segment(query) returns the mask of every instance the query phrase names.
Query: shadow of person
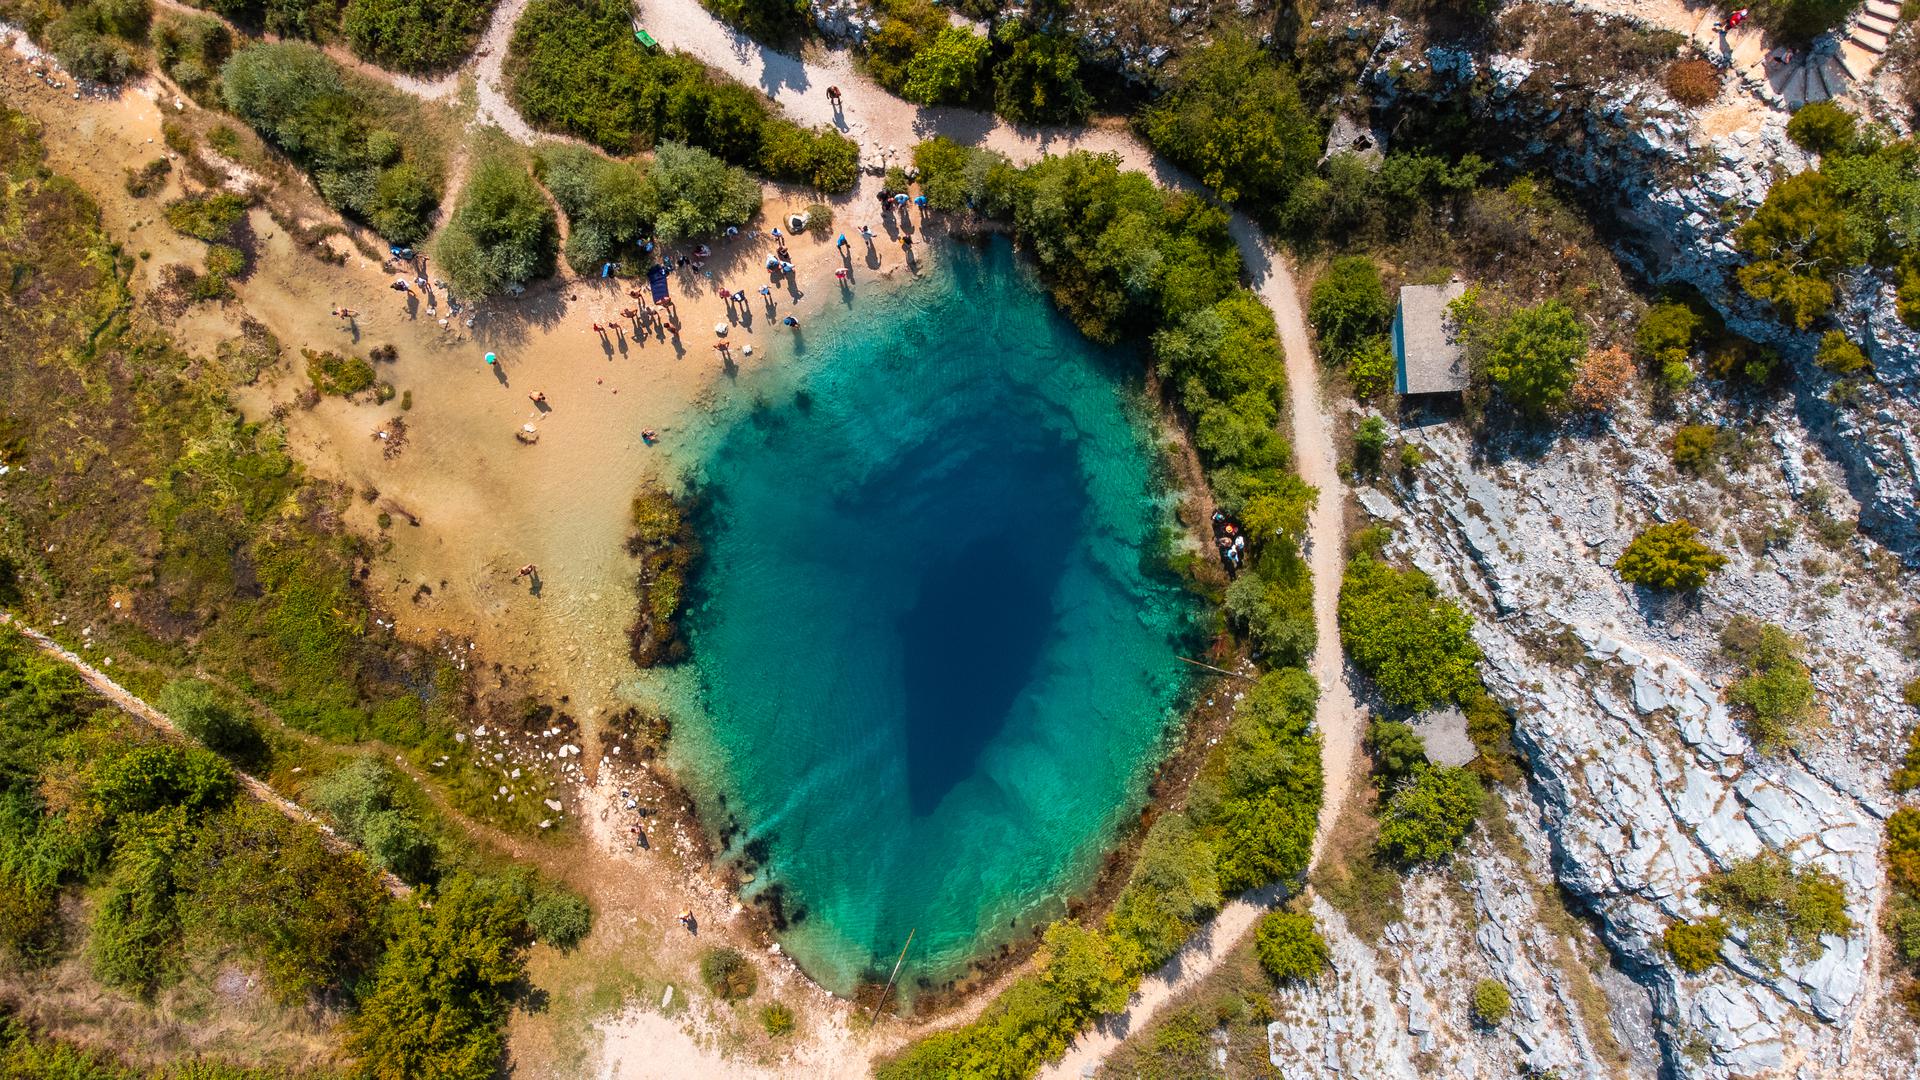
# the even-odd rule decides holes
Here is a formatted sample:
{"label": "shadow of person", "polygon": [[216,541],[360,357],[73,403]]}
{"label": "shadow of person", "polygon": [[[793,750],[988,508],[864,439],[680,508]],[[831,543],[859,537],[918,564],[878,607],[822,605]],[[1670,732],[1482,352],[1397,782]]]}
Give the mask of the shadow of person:
{"label": "shadow of person", "polygon": [[615,346],[618,352],[623,356],[628,355],[628,344],[623,326],[615,324],[614,328]]}
{"label": "shadow of person", "polygon": [[510,386],[507,374],[502,363],[497,361],[490,366],[496,379],[502,387]]}
{"label": "shadow of person", "polygon": [[419,306],[419,300],[417,295],[409,291],[406,295],[405,305],[409,319],[417,319]]}
{"label": "shadow of person", "polygon": [[614,353],[614,346],[611,336],[603,332],[598,335],[603,352],[610,360]]}
{"label": "shadow of person", "polygon": [[530,595],[538,597],[542,594],[543,588],[543,582],[541,576],[537,570],[529,576],[529,587]]}
{"label": "shadow of person", "polygon": [[846,308],[852,308],[854,301],[854,295],[850,280],[843,278],[838,281],[841,301]]}

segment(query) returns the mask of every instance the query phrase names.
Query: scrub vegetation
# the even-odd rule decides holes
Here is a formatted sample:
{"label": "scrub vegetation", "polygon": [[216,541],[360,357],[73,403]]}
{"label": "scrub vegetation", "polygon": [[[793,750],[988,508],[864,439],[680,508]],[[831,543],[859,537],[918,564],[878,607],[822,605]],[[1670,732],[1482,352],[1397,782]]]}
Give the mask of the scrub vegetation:
{"label": "scrub vegetation", "polygon": [[[379,632],[353,574],[365,552],[336,526],[335,492],[304,480],[271,427],[243,422],[225,396],[280,350],[264,330],[207,360],[131,322],[123,259],[101,234],[96,210],[74,185],[44,169],[37,129],[20,114],[0,110],[0,170],[12,195],[0,242],[21,286],[0,318],[8,497],[0,523],[0,574],[7,606],[32,623],[91,625],[87,643],[125,685],[154,699],[206,748],[168,738],[100,705],[70,671],[9,632],[0,639],[0,690],[8,719],[0,745],[0,922],[9,979],[31,980],[48,965],[83,965],[104,992],[134,1003],[207,973],[201,960],[226,958],[257,974],[279,1001],[341,1017],[365,1074],[487,1078],[499,1067],[506,1011],[525,987],[524,958],[536,931],[578,941],[583,905],[522,871],[504,871],[401,769],[348,760],[329,742],[369,743],[410,769],[432,761],[447,804],[500,827],[531,829],[539,799],[492,800],[498,771],[452,737],[471,709],[490,709],[452,663]],[[321,805],[321,811],[366,851],[330,847],[314,829],[241,795],[234,761]],[[68,1060],[57,1046],[26,1044],[15,1026],[7,1031],[9,1060]],[[376,863],[419,884],[411,898],[387,892]],[[189,228],[221,216],[205,204],[179,215]],[[525,789],[540,791],[545,771],[532,762]]]}
{"label": "scrub vegetation", "polygon": [[1014,123],[1038,125],[1079,123],[1094,107],[1094,98],[1082,79],[1080,53],[1072,35],[1053,26],[1050,13],[1036,11],[1031,18],[998,18],[989,36],[950,24],[945,8],[929,0],[884,0],[880,25],[857,42],[859,64],[883,87],[911,101],[929,105],[965,105],[990,109]]}

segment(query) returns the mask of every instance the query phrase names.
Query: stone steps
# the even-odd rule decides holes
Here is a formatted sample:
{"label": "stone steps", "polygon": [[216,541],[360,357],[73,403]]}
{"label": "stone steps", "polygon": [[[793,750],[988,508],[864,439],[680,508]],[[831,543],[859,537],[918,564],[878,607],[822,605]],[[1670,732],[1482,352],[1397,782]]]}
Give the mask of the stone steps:
{"label": "stone steps", "polygon": [[1872,29],[1860,22],[1856,22],[1848,34],[1848,40],[1875,54],[1884,54],[1889,43],[1889,34]]}

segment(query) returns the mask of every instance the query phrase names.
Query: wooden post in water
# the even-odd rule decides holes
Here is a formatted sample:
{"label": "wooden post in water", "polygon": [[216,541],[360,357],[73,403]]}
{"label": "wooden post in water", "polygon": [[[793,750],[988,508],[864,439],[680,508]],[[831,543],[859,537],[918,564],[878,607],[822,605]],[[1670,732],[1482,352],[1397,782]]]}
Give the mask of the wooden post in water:
{"label": "wooden post in water", "polygon": [[877,1024],[877,1015],[890,993],[891,988],[894,983],[917,928],[910,928],[910,933],[897,959],[881,998],[876,1004],[870,1016],[869,1028]]}
{"label": "wooden post in water", "polygon": [[1221,668],[1211,664],[1176,655],[1176,659],[1194,666],[1209,670],[1225,676],[1251,681],[1257,681],[1254,677]]}

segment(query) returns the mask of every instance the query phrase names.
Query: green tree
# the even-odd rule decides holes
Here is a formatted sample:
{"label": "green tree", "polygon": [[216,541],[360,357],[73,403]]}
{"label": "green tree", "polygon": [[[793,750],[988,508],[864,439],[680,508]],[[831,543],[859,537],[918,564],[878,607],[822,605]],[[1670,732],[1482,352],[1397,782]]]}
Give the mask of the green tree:
{"label": "green tree", "polygon": [[1555,299],[1535,306],[1518,308],[1499,319],[1483,352],[1478,356],[1479,368],[1503,397],[1527,416],[1538,419],[1560,412],[1565,406],[1582,358],[1586,355],[1587,334],[1569,307]]}
{"label": "green tree", "polygon": [[1377,476],[1383,463],[1388,436],[1385,420],[1378,416],[1368,416],[1355,428],[1353,466],[1356,475],[1367,478]]}
{"label": "green tree", "polygon": [[1335,259],[1312,287],[1308,307],[1308,316],[1320,337],[1323,353],[1331,362],[1342,363],[1360,345],[1378,335],[1384,328],[1393,310],[1377,267],[1370,258],[1363,256],[1343,256]]}
{"label": "green tree", "polygon": [[394,774],[380,761],[371,757],[357,757],[330,774],[315,786],[310,796],[312,806],[332,819],[343,836],[361,845],[376,863],[409,882],[427,881],[434,875],[438,847],[420,826],[414,814],[401,804]]}
{"label": "green tree", "polygon": [[1338,614],[1344,645],[1357,666],[1372,678],[1388,705],[1419,711],[1462,700],[1463,696],[1479,685],[1477,667],[1482,654],[1471,638],[1472,619],[1455,604],[1441,595],[1431,579],[1418,569],[1398,570],[1364,553],[1350,559],[1340,595]]}
{"label": "green tree", "polygon": [[1173,955],[1206,915],[1219,907],[1222,897],[1213,848],[1183,814],[1167,814],[1156,821],[1149,832],[1129,878],[1108,918],[1107,930],[1114,943],[1115,954],[1127,971],[1142,972],[1155,968]]}
{"label": "green tree", "polygon": [[493,5],[487,0],[347,0],[340,27],[356,55],[387,68],[416,73],[440,71],[458,65],[473,49],[485,27]]}
{"label": "green tree", "polygon": [[703,982],[712,994],[724,1001],[738,1001],[751,997],[757,988],[757,974],[751,962],[738,950],[723,947],[707,949],[702,955],[700,969]]}
{"label": "green tree", "polygon": [[1141,115],[1139,126],[1154,148],[1193,172],[1225,202],[1245,204],[1254,214],[1270,219],[1302,178],[1311,174],[1321,154],[1322,132],[1303,104],[1291,72],[1244,33],[1226,33],[1200,49],[1187,54],[1170,91]]}
{"label": "green tree", "polygon": [[1792,744],[1818,713],[1810,673],[1801,658],[1802,644],[1778,626],[1762,623],[1743,615],[1735,615],[1722,630],[1722,650],[1746,669],[1726,691],[1727,700],[1735,706],[1748,734],[1763,751],[1775,751]]}
{"label": "green tree", "polygon": [[1822,335],[1816,358],[1822,368],[1834,374],[1843,376],[1857,374],[1868,369],[1870,365],[1863,350],[1840,330],[1831,330]]}
{"label": "green tree", "polygon": [[996,34],[1006,53],[994,68],[996,113],[1018,124],[1076,124],[1085,119],[1093,100],[1079,78],[1080,60],[1074,39],[1064,34],[1035,30],[1020,21],[1003,22]]}
{"label": "green tree", "polygon": [[1481,979],[1475,984],[1470,1001],[1470,1013],[1476,1023],[1489,1027],[1496,1027],[1508,1017],[1512,1006],[1511,994],[1504,984],[1494,979]]}
{"label": "green tree", "polygon": [[1803,331],[1831,308],[1835,294],[1833,279],[1842,271],[1863,261],[1862,242],[1850,225],[1845,209],[1832,182],[1819,171],[1807,171],[1782,180],[1771,188],[1761,207],[1735,234],[1737,246],[1751,261],[1739,269],[1737,276],[1747,294],[1772,304],[1781,317]]}
{"label": "green tree", "polygon": [[906,66],[906,78],[901,94],[909,100],[929,105],[962,104],[977,100],[984,88],[986,71],[991,51],[991,40],[962,27],[947,26],[926,47],[916,52]]}
{"label": "green tree", "polygon": [[1853,114],[1832,100],[1807,103],[1794,112],[1787,125],[1786,132],[1790,140],[1808,151],[1823,155],[1847,154],[1853,151],[1858,143],[1858,120]]}
{"label": "green tree", "polygon": [[538,151],[539,175],[568,218],[568,235],[565,248],[566,259],[577,274],[595,273],[607,261],[619,259],[623,249],[638,254],[634,243],[648,235],[655,194],[647,183],[645,170],[637,164],[612,161],[585,147],[569,144],[551,144]]}
{"label": "green tree", "polygon": [[1373,757],[1376,777],[1383,787],[1391,787],[1411,776],[1428,763],[1423,742],[1417,732],[1411,725],[1401,721],[1374,718],[1369,725],[1366,742]]}
{"label": "green tree", "polygon": [[735,27],[754,39],[780,45],[792,42],[806,33],[811,25],[810,10],[804,0],[702,0],[703,5],[729,25]]}
{"label": "green tree", "polygon": [[1686,973],[1696,975],[1711,969],[1720,960],[1720,950],[1727,934],[1727,923],[1719,916],[1708,916],[1696,921],[1678,920],[1668,925],[1662,937],[1665,949],[1678,967]]}
{"label": "green tree", "polygon": [[655,236],[663,242],[713,235],[728,224],[744,224],[760,210],[761,201],[760,186],[738,168],[727,166],[712,154],[695,147],[669,142],[660,144],[647,178]]}
{"label": "green tree", "polygon": [[1816,959],[1825,952],[1822,936],[1846,936],[1854,927],[1847,913],[1845,892],[1839,880],[1826,870],[1812,866],[1797,868],[1779,853],[1766,850],[1723,871],[1716,871],[1701,889],[1701,900],[1717,907],[1728,923],[1744,932],[1743,948],[1756,962],[1777,973],[1781,961],[1789,955],[1802,962]]}
{"label": "green tree", "polygon": [[348,1021],[347,1048],[371,1080],[416,1080],[425,1076],[447,1080],[485,1080],[496,1075],[505,1047],[504,1025],[509,1012],[512,988],[523,979],[527,937],[525,893],[495,880],[454,877],[421,898],[432,904],[400,904],[391,922],[391,934],[357,1012]]}
{"label": "green tree", "polygon": [[1657,589],[1692,590],[1702,587],[1711,575],[1726,563],[1726,558],[1699,539],[1698,529],[1690,522],[1683,519],[1648,527],[1635,538],[1614,564],[1616,571],[1628,582]]}
{"label": "green tree", "polygon": [[448,279],[461,293],[481,297],[496,295],[511,287],[549,276],[554,272],[557,229],[552,207],[524,167],[510,155],[495,154],[482,157],[474,166],[447,225],[436,243],[436,257]]}
{"label": "green tree", "polygon": [[583,897],[568,891],[556,890],[536,899],[529,908],[527,920],[532,933],[537,940],[564,951],[572,951],[592,929],[593,915],[591,907]]}
{"label": "green tree", "polygon": [[95,974],[106,984],[129,989],[144,997],[178,978],[184,959],[177,899],[177,870],[179,857],[192,842],[192,829],[183,806],[168,806],[132,816],[120,825],[109,881],[95,908],[87,947]]}
{"label": "green tree", "polygon": [[1262,967],[1275,982],[1310,980],[1325,970],[1331,959],[1330,949],[1318,930],[1312,915],[1306,912],[1272,911],[1262,917],[1256,927],[1255,952]]}
{"label": "green tree", "polygon": [[1063,919],[1050,924],[1044,932],[1036,963],[1042,983],[1055,992],[1072,1012],[1086,1016],[1117,1012],[1124,1008],[1135,981],[1124,969],[1105,936],[1069,920]]}
{"label": "green tree", "polygon": [[1380,816],[1377,850],[1386,858],[1405,864],[1429,862],[1448,856],[1472,826],[1485,793],[1476,775],[1462,767],[1432,766],[1416,770],[1411,779],[1391,793]]}
{"label": "green tree", "polygon": [[179,679],[166,684],[158,698],[159,709],[182,730],[217,752],[246,756],[258,753],[264,746],[258,728],[247,718],[220,701],[209,683],[196,679]]}

